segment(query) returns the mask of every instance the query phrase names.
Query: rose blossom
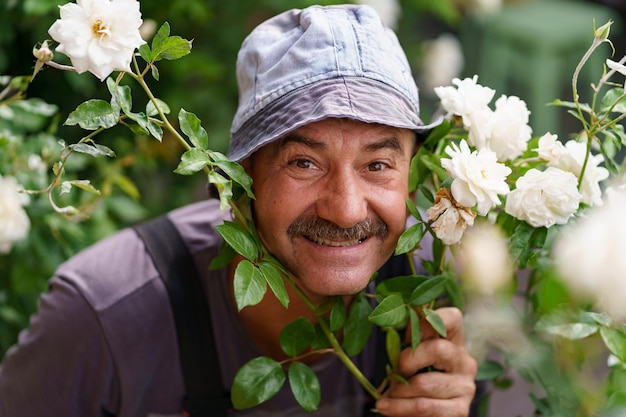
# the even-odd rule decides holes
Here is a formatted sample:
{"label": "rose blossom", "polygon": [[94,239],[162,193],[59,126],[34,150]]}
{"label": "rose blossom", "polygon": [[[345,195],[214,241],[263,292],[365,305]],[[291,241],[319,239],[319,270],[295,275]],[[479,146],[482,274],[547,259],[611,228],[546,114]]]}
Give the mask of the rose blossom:
{"label": "rose blossom", "polygon": [[89,71],[103,81],[113,70],[131,71],[130,64],[135,49],[146,42],[141,37],[139,31],[142,22],[138,0],[77,0],[77,3],[69,3],[60,7],[60,19],[56,20],[50,28],[49,33],[52,38],[59,43],[56,50],[67,55],[78,73]]}
{"label": "rose blossom", "polygon": [[532,130],[528,123],[530,114],[524,101],[515,96],[508,96],[503,95],[495,103],[495,110],[491,118],[490,128],[487,139],[487,146],[496,153],[499,161],[513,160],[521,155],[526,150],[528,141],[532,138]]}
{"label": "rose blossom", "polygon": [[626,258],[623,252],[626,245],[626,223],[623,218],[626,211],[626,188],[614,187],[600,207],[595,207],[576,223],[569,226],[555,244],[554,251],[554,258],[562,279],[575,294],[592,298],[597,306],[615,319],[622,320],[626,318],[626,304],[623,297],[626,292]]}
{"label": "rose blossom", "polygon": [[30,221],[26,213],[22,207],[30,202],[27,195],[19,192],[20,188],[15,177],[4,177],[0,176],[0,253],[8,253],[15,241],[22,239],[26,236],[30,228]]}
{"label": "rose blossom", "polygon": [[481,150],[486,144],[487,136],[490,128],[489,125],[492,112],[488,105],[495,93],[495,90],[481,85],[477,83],[478,77],[476,74],[473,78],[466,78],[462,80],[456,78],[452,81],[457,87],[448,86],[444,87],[436,87],[434,91],[440,99],[442,107],[450,114],[461,116],[464,125],[469,133],[468,140],[471,145]]}
{"label": "rose blossom", "polygon": [[454,179],[451,188],[452,194],[455,200],[465,207],[472,207],[477,204],[477,213],[483,216],[492,208],[500,204],[498,194],[506,194],[510,191],[505,179],[511,173],[511,169],[502,164],[497,162],[497,157],[494,152],[486,148],[471,152],[466,141],[462,140],[459,147],[455,144],[449,145],[445,151],[452,159],[443,158],[440,163]]}
{"label": "rose blossom", "polygon": [[448,189],[443,188],[437,191],[434,205],[427,210],[427,216],[429,220],[433,222],[431,227],[435,232],[436,236],[445,244],[450,245],[456,244],[460,241],[467,226],[472,226],[474,221],[475,214],[470,209],[457,205]]}
{"label": "rose blossom", "polygon": [[[587,153],[587,145],[583,142],[571,140],[564,145],[557,140],[557,136],[548,133],[540,138],[537,150],[540,158],[547,161],[549,166],[553,166],[572,173],[579,179],[585,159]],[[585,169],[580,189],[583,196],[582,201],[589,205],[598,205],[602,204],[599,182],[609,178],[609,173],[606,168],[599,166],[604,160],[604,156],[590,154]]]}
{"label": "rose blossom", "polygon": [[565,224],[578,208],[582,197],[577,188],[577,179],[571,172],[567,172],[555,167],[548,167],[544,172],[533,168],[516,181],[516,189],[508,193],[505,209],[507,213],[518,219],[523,220],[535,227],[549,227],[555,224]]}

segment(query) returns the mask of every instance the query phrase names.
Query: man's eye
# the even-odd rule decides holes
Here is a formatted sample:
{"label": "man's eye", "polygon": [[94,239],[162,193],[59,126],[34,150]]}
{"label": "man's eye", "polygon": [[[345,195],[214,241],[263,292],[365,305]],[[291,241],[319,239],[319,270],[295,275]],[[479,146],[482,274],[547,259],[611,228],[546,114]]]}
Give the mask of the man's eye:
{"label": "man's eye", "polygon": [[377,162],[373,162],[368,165],[368,170],[371,171],[381,171],[387,168],[387,164],[384,163],[379,161],[375,161]]}
{"label": "man's eye", "polygon": [[291,161],[291,163],[290,164],[298,168],[305,169],[309,169],[314,167],[314,165],[312,161],[305,159],[296,159],[298,160]]}

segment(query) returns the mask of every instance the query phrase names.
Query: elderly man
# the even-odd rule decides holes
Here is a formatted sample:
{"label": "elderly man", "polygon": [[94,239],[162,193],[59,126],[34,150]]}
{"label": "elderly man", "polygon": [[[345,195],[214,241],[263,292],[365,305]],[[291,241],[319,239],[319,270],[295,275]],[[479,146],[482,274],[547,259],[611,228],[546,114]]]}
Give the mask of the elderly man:
{"label": "elderly man", "polygon": [[[229,158],[240,162],[253,179],[255,223],[264,246],[285,266],[308,298],[318,305],[328,296],[342,296],[348,306],[392,254],[405,225],[410,160],[416,148],[416,137],[430,129],[419,119],[417,89],[404,54],[396,38],[370,7],[346,5],[290,10],[259,25],[244,42],[239,55],[237,72],[241,101],[233,122]],[[197,344],[180,342],[179,319],[172,311],[163,275],[179,267],[147,254],[152,242],[149,235],[143,240],[130,228],[92,246],[61,266],[51,281],[49,293],[42,296],[38,313],[0,368],[0,417],[56,416],[74,417],[103,416],[211,415],[282,416],[311,415],[301,409],[285,387],[271,400],[246,410],[236,410],[208,399],[209,408],[199,412],[184,400],[196,396],[188,375],[203,367],[186,356]],[[166,242],[169,246],[186,249],[190,257],[181,267],[197,266],[200,299],[208,301],[208,318],[200,327],[210,329],[211,347],[219,363],[208,377],[228,392],[238,369],[249,360],[262,355],[279,360],[286,358],[279,344],[280,330],[300,316],[315,320],[309,308],[294,293],[286,310],[270,291],[259,304],[237,311],[233,297],[233,275],[240,257],[218,271],[206,268],[217,253],[222,240],[214,229],[231,215],[219,210],[218,201],[209,199],[174,211],[167,216],[182,243]],[[315,416],[360,416],[374,408],[384,416],[467,416],[475,390],[476,364],[465,348],[461,315],[455,308],[439,309],[448,331],[444,339],[424,324],[422,341],[414,352],[409,348],[402,352],[397,370],[409,383],[393,383],[377,402],[368,404],[366,393],[333,354],[317,357],[309,363],[319,378],[322,389],[321,402]],[[370,341],[353,361],[371,378],[376,362],[375,341]],[[431,366],[435,372],[417,372]]]}

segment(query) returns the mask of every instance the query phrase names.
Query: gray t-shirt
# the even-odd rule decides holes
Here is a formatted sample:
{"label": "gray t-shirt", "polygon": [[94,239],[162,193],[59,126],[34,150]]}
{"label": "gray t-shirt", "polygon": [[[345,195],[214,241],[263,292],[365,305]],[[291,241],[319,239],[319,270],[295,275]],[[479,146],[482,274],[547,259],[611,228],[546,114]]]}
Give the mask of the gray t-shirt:
{"label": "gray t-shirt", "polygon": [[[132,230],[126,229],[86,249],[59,267],[49,284],[49,291],[41,297],[37,314],[32,317],[29,329],[22,332],[17,345],[10,349],[0,367],[0,417],[29,417],[42,416],[75,417],[125,416],[130,417],[180,415],[184,390],[173,318],[165,288],[142,242]],[[181,234],[198,267],[209,300],[223,383],[229,389],[236,372],[245,362],[262,354],[240,324],[227,289],[226,270],[212,271],[208,269],[209,262],[217,253],[221,240],[213,228],[229,216],[219,210],[218,201],[208,200],[173,211],[169,216]],[[334,355],[328,355],[313,365],[322,385],[322,402],[316,416],[359,416],[364,402],[364,390]],[[241,412],[233,412],[232,416],[311,416],[298,406],[286,386],[276,397],[260,406]],[[373,362],[373,340],[354,361],[368,376]]]}

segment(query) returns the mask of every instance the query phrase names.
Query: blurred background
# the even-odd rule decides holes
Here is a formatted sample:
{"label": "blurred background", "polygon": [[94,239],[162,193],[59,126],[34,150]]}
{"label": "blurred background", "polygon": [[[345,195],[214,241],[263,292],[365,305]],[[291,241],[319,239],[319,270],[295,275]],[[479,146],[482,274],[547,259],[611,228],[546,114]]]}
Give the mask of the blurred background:
{"label": "blurred background", "polygon": [[[496,89],[496,95],[517,95],[528,102],[535,136],[548,130],[565,135],[573,122],[564,109],[544,106],[555,98],[571,101],[571,77],[576,64],[592,41],[594,18],[599,27],[609,19],[616,21],[611,34],[616,51],[613,60],[620,60],[626,50],[626,42],[622,22],[626,17],[626,0],[361,0],[376,7],[387,24],[396,31],[406,51],[419,84],[423,120],[429,121],[438,110],[432,88],[451,83],[452,78],[479,75],[479,83]],[[25,208],[31,223],[28,237],[15,243],[7,253],[0,253],[0,358],[17,339],[18,332],[26,326],[47,281],[59,264],[82,248],[124,227],[207,196],[203,176],[184,177],[172,173],[182,151],[173,139],[165,137],[162,143],[118,126],[102,134],[98,142],[112,148],[118,156],[108,161],[74,154],[67,169],[69,177],[88,178],[108,197],[103,199],[82,195],[65,197],[68,203],[86,203],[91,216],[79,223],[54,214],[45,198],[33,196]],[[163,22],[169,21],[172,34],[193,40],[193,53],[179,60],[159,63],[161,80],[150,84],[156,96],[167,102],[175,114],[182,107],[198,115],[208,132],[211,149],[226,152],[230,125],[238,100],[234,73],[237,49],[248,32],[261,21],[284,10],[316,4],[341,3],[336,1],[274,0],[169,0],[141,0],[145,39],[149,38]],[[77,127],[63,126],[63,122],[77,105],[90,98],[108,99],[107,87],[92,76],[75,74],[48,68],[39,73],[27,90],[27,97],[43,99],[36,108],[14,106],[9,114],[0,107],[0,176],[15,176],[24,187],[34,189],[46,187],[53,161],[58,160],[59,140],[74,144],[85,133]],[[49,37],[47,30],[58,17],[58,7],[66,0],[1,0],[0,13],[0,89],[13,77],[31,74],[34,63],[32,49]],[[602,62],[613,53],[608,45],[603,45],[581,77],[581,97],[588,97],[586,85],[602,76]],[[140,90],[132,92],[136,104],[148,100]],[[54,60],[70,62],[58,53]]]}

